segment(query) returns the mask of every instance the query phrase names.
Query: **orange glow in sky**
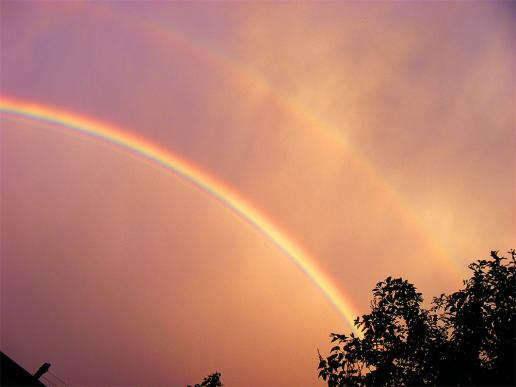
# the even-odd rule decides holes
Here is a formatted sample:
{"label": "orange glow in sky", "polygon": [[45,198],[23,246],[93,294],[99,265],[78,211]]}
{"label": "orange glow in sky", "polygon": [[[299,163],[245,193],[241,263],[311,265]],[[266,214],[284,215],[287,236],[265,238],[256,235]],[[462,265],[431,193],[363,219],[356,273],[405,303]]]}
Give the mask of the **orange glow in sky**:
{"label": "orange glow in sky", "polygon": [[514,120],[514,4],[510,2],[284,2],[21,2],[8,0],[0,2],[1,349],[30,371],[49,361],[53,371],[70,384],[117,385],[183,385],[196,383],[211,372],[220,371],[225,385],[323,385],[317,378],[317,347],[324,353],[330,347],[329,332],[350,332],[350,319],[368,311],[372,287],[387,276],[402,276],[415,284],[426,298],[459,288],[468,263],[494,249],[504,251],[514,246],[516,231],[516,166]]}

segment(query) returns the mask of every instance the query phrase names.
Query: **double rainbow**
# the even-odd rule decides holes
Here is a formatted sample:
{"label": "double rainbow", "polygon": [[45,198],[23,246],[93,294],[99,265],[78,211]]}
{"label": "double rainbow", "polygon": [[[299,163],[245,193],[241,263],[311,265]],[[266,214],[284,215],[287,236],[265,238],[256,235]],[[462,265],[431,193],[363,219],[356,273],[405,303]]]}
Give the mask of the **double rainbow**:
{"label": "double rainbow", "polygon": [[464,273],[464,269],[457,260],[452,258],[435,233],[424,221],[405,195],[394,185],[358,150],[341,129],[316,114],[314,110],[293,95],[289,94],[268,79],[262,76],[250,67],[210,45],[196,39],[190,34],[183,33],[170,24],[163,23],[150,17],[118,12],[107,2],[94,7],[96,18],[106,18],[106,22],[126,23],[126,28],[132,32],[144,34],[149,41],[162,43],[164,47],[173,46],[181,52],[209,65],[214,68],[237,77],[239,82],[257,92],[265,92],[287,112],[305,124],[315,129],[336,147],[346,154],[347,158],[355,169],[385,197],[389,199],[391,204],[404,222],[417,231],[419,239],[431,256],[441,263],[445,269],[445,273],[455,282],[460,283]]}
{"label": "double rainbow", "polygon": [[351,302],[339,289],[317,264],[315,260],[264,213],[222,183],[214,179],[191,163],[184,160],[172,152],[164,149],[122,129],[105,123],[50,107],[28,102],[19,101],[1,97],[0,102],[0,113],[14,119],[26,119],[62,127],[77,135],[85,136],[118,148],[180,177],[189,183],[198,188],[225,206],[274,245],[302,271],[320,291],[349,325],[354,329],[353,320],[358,314]]}

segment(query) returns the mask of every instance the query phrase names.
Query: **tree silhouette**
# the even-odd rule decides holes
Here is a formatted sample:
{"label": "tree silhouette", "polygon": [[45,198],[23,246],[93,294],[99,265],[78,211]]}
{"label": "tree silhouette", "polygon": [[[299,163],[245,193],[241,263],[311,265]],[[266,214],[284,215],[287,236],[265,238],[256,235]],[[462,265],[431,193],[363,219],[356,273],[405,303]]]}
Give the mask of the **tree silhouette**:
{"label": "tree silhouette", "polygon": [[374,287],[370,313],[356,319],[355,324],[362,335],[331,333],[332,342],[336,344],[330,351],[330,355],[324,359],[319,353],[319,376],[331,386],[357,385],[361,386],[378,385],[515,385],[515,357],[516,273],[515,250],[511,250],[507,259],[493,250],[489,259],[476,261],[468,266],[473,275],[463,282],[464,288],[450,295],[443,294],[434,298],[429,309],[422,308],[422,296],[412,284],[400,278],[389,278]]}
{"label": "tree silhouette", "polygon": [[[216,372],[212,374],[211,374],[204,378],[202,382],[198,384],[197,384],[193,387],[223,387],[223,385],[221,381],[220,382],[221,373],[217,372]],[[189,384],[187,387],[191,387]]]}

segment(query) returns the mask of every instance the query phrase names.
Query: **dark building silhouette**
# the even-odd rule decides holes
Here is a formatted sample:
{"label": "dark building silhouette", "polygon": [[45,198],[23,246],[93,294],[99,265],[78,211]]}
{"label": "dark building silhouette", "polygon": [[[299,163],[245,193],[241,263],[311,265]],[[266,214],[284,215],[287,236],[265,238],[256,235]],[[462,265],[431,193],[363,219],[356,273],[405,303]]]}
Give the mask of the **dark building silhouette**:
{"label": "dark building silhouette", "polygon": [[0,352],[1,356],[0,363],[0,386],[41,386],[45,387],[45,385],[38,380],[49,369],[50,365],[49,363],[45,363],[39,368],[37,372],[33,375],[27,371],[4,353]]}

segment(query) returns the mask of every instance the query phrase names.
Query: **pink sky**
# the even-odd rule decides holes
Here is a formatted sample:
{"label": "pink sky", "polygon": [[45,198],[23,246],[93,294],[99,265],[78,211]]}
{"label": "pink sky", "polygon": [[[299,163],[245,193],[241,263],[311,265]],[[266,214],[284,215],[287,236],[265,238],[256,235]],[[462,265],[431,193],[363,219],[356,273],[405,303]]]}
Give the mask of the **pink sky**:
{"label": "pink sky", "polygon": [[[3,0],[0,4],[0,92],[5,97],[46,105],[115,125],[161,146],[187,160],[255,205],[308,252],[361,313],[367,313],[373,285],[391,274],[409,279],[429,298],[458,288],[468,262],[486,256],[491,249],[508,250],[516,241],[514,2],[341,3],[75,2],[24,2]],[[221,204],[181,179],[110,148],[37,123],[1,119],[1,349],[32,372],[45,360],[53,364],[51,370],[71,384],[153,384],[186,385],[218,369],[226,385],[318,385],[316,349],[329,350],[329,333],[351,330],[314,285],[284,254]]]}

